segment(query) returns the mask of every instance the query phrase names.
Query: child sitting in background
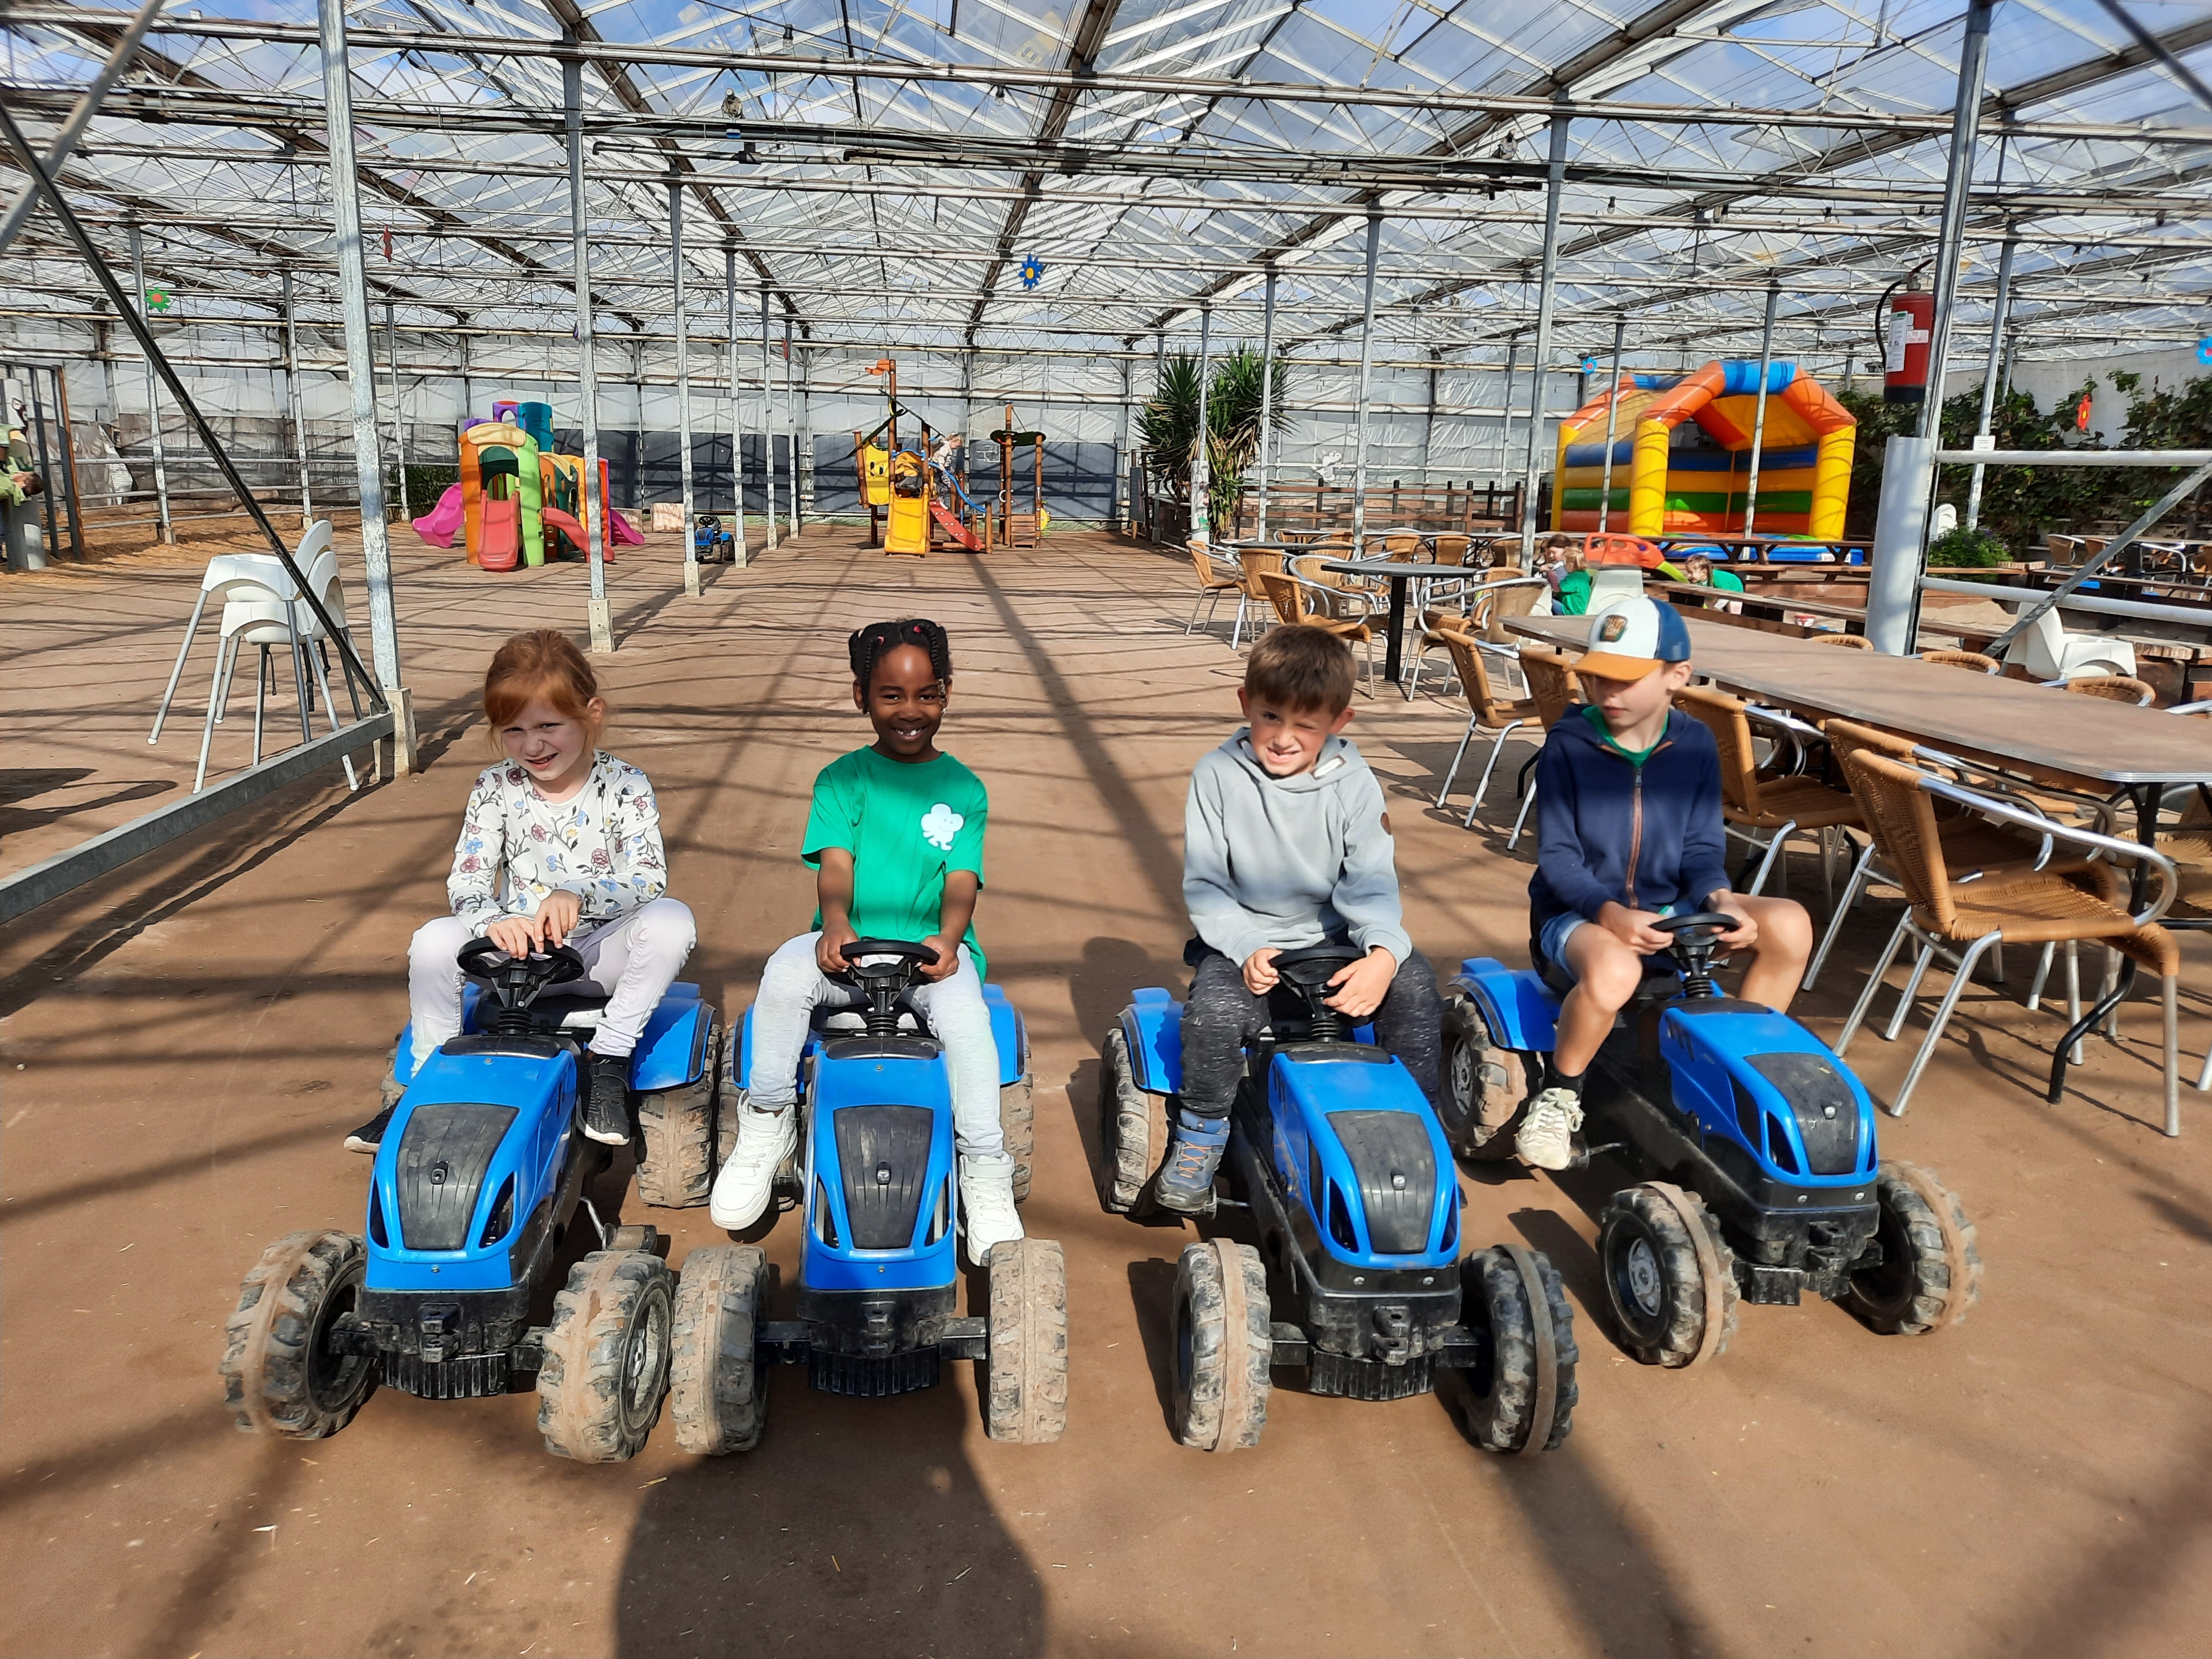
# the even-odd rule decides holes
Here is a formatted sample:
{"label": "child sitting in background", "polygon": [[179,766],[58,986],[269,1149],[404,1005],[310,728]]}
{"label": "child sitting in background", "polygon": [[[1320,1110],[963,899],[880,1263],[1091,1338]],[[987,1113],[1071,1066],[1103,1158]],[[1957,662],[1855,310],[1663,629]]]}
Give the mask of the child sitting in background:
{"label": "child sitting in background", "polygon": [[1670,937],[1652,925],[1670,915],[1712,910],[1736,918],[1737,926],[1720,937],[1724,949],[1753,957],[1740,991],[1743,999],[1786,1012],[1812,950],[1810,918],[1795,902],[1733,893],[1727,877],[1717,742],[1701,720],[1672,708],[1671,696],[1692,678],[1690,638],[1680,615],[1671,605],[1641,596],[1613,600],[1591,619],[1589,649],[1574,665],[1587,702],[1553,725],[1536,766],[1539,857],[1529,888],[1534,953],[1575,980],[1558,1017],[1551,1085],[1530,1102],[1515,1144],[1524,1162],[1553,1171],[1570,1167],[1586,1070],[1644,975],[1644,958],[1667,951]]}
{"label": "child sitting in background", "polygon": [[[598,748],[609,711],[584,654],[563,634],[545,629],[514,635],[494,656],[482,695],[493,738],[508,758],[481,772],[468,802],[447,887],[453,914],[428,921],[415,933],[408,952],[412,1053],[404,1058],[409,1073],[461,1029],[464,980],[456,959],[462,946],[481,935],[513,957],[570,945],[583,957],[586,975],[571,984],[576,994],[607,996],[580,1082],[585,1135],[596,1141],[619,1146],[632,1139],[628,1093],[630,1058],[645,1025],[695,945],[696,931],[689,908],[666,896],[666,865],[653,790],[645,773]],[[390,1105],[346,1139],[350,1151],[375,1152],[393,1110]]]}
{"label": "child sitting in background", "polygon": [[1438,1091],[1442,1009],[1433,971],[1405,933],[1385,798],[1358,750],[1340,735],[1352,719],[1353,657],[1343,641],[1315,627],[1276,628],[1253,647],[1238,699],[1249,724],[1197,763],[1187,801],[1184,896],[1196,936],[1185,949],[1194,975],[1181,1024],[1183,1087],[1170,1146],[1153,1186],[1157,1203],[1185,1212],[1204,1210],[1227,1139],[1230,1112],[1244,1071],[1244,1045],[1268,1023],[1267,994],[1279,980],[1272,962],[1280,951],[1335,941],[1358,946],[1365,957],[1334,975],[1327,1005],[1358,1022],[1372,1018],[1381,1044],[1401,1058],[1433,1105]]}
{"label": "child sitting in background", "polygon": [[1582,544],[1565,535],[1554,535],[1545,543],[1540,570],[1552,587],[1551,614],[1580,616],[1586,612],[1595,579],[1587,568],[1587,555]]}
{"label": "child sitting in background", "polygon": [[814,1007],[865,1006],[842,950],[860,938],[921,942],[937,952],[908,994],[941,1045],[950,1071],[962,1212],[970,1261],[985,1266],[994,1244],[1024,1237],[1012,1194],[1013,1160],[1005,1149],[1000,1112],[1000,1060],[982,989],[985,963],[971,922],[982,881],[988,793],[975,774],[934,744],[947,708],[952,669],[945,630],[930,620],[908,619],[862,628],[848,641],[854,704],[872,721],[877,741],[834,761],[817,776],[800,856],[817,871],[815,929],[787,941],[766,963],[753,1012],[749,1091],[731,1106],[739,1115],[737,1146],[713,1187],[709,1217],[718,1228],[747,1228],[766,1209],[778,1167],[797,1147],[796,1081]]}

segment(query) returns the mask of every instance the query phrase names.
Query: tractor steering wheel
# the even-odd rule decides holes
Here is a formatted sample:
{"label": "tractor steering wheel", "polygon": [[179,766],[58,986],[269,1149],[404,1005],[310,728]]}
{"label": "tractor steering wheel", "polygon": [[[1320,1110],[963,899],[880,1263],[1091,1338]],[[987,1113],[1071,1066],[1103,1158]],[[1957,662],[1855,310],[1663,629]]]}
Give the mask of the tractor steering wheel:
{"label": "tractor steering wheel", "polygon": [[1683,940],[1680,937],[1694,930],[1709,930],[1716,939],[1719,934],[1732,931],[1741,925],[1740,918],[1721,912],[1695,912],[1663,917],[1650,924],[1655,930],[1675,936],[1683,945],[1693,946],[1702,942],[1694,939]]}
{"label": "tractor steering wheel", "polygon": [[1693,999],[1714,997],[1721,994],[1711,975],[1714,953],[1720,948],[1720,935],[1739,926],[1739,919],[1720,912],[1694,912],[1661,919],[1651,924],[1655,930],[1670,934],[1669,951],[1676,959],[1683,975],[1685,994]]}
{"label": "tractor steering wheel", "polygon": [[878,939],[861,939],[842,946],[842,953],[854,978],[865,981],[891,980],[902,989],[912,981],[915,968],[937,963],[939,957],[934,947],[915,942]]}
{"label": "tractor steering wheel", "polygon": [[574,947],[564,945],[548,951],[520,957],[508,954],[486,936],[469,940],[458,953],[457,964],[465,975],[504,985],[544,987],[582,978],[587,970],[582,957]]}
{"label": "tractor steering wheel", "polygon": [[1328,980],[1343,969],[1362,961],[1366,953],[1352,945],[1328,943],[1278,952],[1272,963],[1285,981],[1299,991],[1308,994],[1327,990]]}

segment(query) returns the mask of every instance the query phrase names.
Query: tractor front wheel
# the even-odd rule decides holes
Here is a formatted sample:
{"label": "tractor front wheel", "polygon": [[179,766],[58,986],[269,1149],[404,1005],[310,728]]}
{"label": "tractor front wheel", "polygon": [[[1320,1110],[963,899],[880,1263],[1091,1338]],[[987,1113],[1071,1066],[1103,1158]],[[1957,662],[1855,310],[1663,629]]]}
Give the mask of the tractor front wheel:
{"label": "tractor front wheel", "polygon": [[647,1206],[664,1208],[690,1207],[706,1204],[720,1164],[717,1159],[715,1110],[723,1042],[719,1020],[710,1012],[701,1076],[689,1084],[635,1095],[640,1143],[635,1170],[641,1197]]}
{"label": "tractor front wheel", "polygon": [[1733,1257],[1701,1200],[1678,1188],[1651,1182],[1616,1193],[1600,1216],[1598,1244],[1607,1298],[1625,1348],[1640,1362],[1668,1368],[1684,1368],[1723,1352],[1736,1327],[1738,1291]]}
{"label": "tractor front wheel", "polygon": [[754,1245],[721,1245],[693,1249],[684,1261],[674,1302],[668,1403],[679,1447],[696,1455],[717,1455],[754,1449],[762,1437],[768,1407],[767,1390],[755,1360],[757,1322],[764,1313],[770,1275],[763,1250]]}
{"label": "tractor front wheel", "polygon": [[1124,1031],[1118,1026],[1109,1033],[1103,1048],[1100,1075],[1099,1112],[1102,1166],[1100,1179],[1102,1206],[1110,1212],[1144,1214],[1152,1210],[1152,1182],[1165,1156],[1169,1139],[1166,1096],[1143,1090],[1136,1081]]}
{"label": "tractor front wheel", "polygon": [[1486,1327],[1492,1351],[1487,1376],[1470,1374],[1473,1397],[1468,1413],[1468,1433],[1484,1449],[1526,1455],[1556,1449],[1567,1437],[1578,1395],[1576,1370],[1579,1356],[1573,1333],[1572,1314],[1557,1270],[1542,1252],[1502,1244],[1470,1255],[1462,1265],[1463,1320]]}
{"label": "tractor front wheel", "polygon": [[297,1439],[325,1438],[349,1422],[374,1386],[377,1362],[368,1354],[331,1352],[328,1339],[337,1322],[354,1312],[366,1269],[365,1245],[358,1237],[332,1230],[291,1233],[270,1246],[242,1282],[239,1302],[225,1323],[226,1351],[220,1367],[227,1405],[239,1430]]}
{"label": "tractor front wheel", "polygon": [[657,1256],[638,1251],[597,1251],[584,1256],[572,1269],[566,1286],[556,1298],[538,1377],[539,1429],[550,1452],[582,1463],[625,1462],[643,1447],[659,1413],[668,1379],[672,1293],[672,1277]]}
{"label": "tractor front wheel", "polygon": [[1018,1443],[1048,1443],[1060,1440],[1066,1427],[1068,1370],[1066,1267],[1061,1246],[1054,1241],[1027,1237],[994,1244],[989,1256],[988,1354],[985,1389],[986,1430],[991,1438]]}
{"label": "tractor front wheel", "polygon": [[1847,1310],[1879,1334],[1912,1335],[1929,1334],[1960,1322],[1978,1298],[1983,1265],[1977,1249],[1976,1232],[1958,1199],[1928,1171],[1911,1164],[1883,1163],[1877,1176],[1879,1265],[1851,1274],[1848,1289],[1839,1299]]}
{"label": "tractor front wheel", "polygon": [[1218,1239],[1186,1245],[1180,1258],[1174,1294],[1171,1354],[1173,1427],[1177,1438],[1186,1445],[1209,1451],[1227,1451],[1256,1446],[1263,1430],[1272,1389],[1273,1325],[1264,1265],[1257,1251],[1245,1244]]}

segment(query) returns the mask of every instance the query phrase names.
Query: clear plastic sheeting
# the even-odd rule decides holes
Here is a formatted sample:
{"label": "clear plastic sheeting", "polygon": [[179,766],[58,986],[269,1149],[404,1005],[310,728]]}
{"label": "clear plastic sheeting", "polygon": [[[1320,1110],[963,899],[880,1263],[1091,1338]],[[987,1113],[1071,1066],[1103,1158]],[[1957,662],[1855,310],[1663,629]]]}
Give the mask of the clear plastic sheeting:
{"label": "clear plastic sheeting", "polygon": [[[1370,477],[1519,477],[1528,446],[1552,112],[1568,118],[1540,456],[1625,319],[1625,366],[1663,373],[1757,352],[1767,286],[1780,286],[1774,351],[1832,382],[1875,363],[1875,301],[1893,283],[1930,275],[1965,13],[1961,0],[1446,4],[1381,0],[762,0],[742,8],[699,0],[369,0],[346,11],[380,397],[388,401],[386,305],[400,334],[399,401],[410,424],[446,425],[509,392],[542,398],[574,419],[576,342],[561,53],[577,53],[602,423],[672,431],[675,287],[684,291],[695,432],[762,429],[761,301],[769,296],[775,429],[791,426],[781,342],[788,324],[810,431],[848,431],[881,418],[868,365],[896,356],[905,399],[978,441],[1012,400],[1057,434],[1104,446],[1123,441],[1124,394],[1148,395],[1158,351],[1195,351],[1202,304],[1218,351],[1260,340],[1263,272],[1277,272],[1276,340],[1292,364],[1281,476],[1349,475],[1358,387],[1366,220],[1380,217],[1367,441]],[[286,414],[281,272],[295,276],[301,386],[311,422],[343,419],[342,355],[315,9],[300,0],[222,0],[161,18],[62,172],[66,189],[115,270],[127,270],[126,224],[139,224],[167,346],[216,412]],[[1978,375],[1990,349],[1999,245],[2017,240],[2010,329],[2022,362],[2191,349],[2212,321],[2206,180],[2212,113],[2094,0],[2011,1],[1996,9],[1948,368]],[[50,216],[36,215],[10,253],[0,343],[72,361],[71,391],[112,421],[143,408],[144,375]],[[129,14],[52,0],[18,0],[1,21],[8,98],[35,143],[49,143]],[[2134,17],[2180,60],[2212,76],[2212,4],[2129,0]],[[737,411],[730,410],[726,249],[735,274]],[[669,181],[685,216],[684,268],[670,257]]]}

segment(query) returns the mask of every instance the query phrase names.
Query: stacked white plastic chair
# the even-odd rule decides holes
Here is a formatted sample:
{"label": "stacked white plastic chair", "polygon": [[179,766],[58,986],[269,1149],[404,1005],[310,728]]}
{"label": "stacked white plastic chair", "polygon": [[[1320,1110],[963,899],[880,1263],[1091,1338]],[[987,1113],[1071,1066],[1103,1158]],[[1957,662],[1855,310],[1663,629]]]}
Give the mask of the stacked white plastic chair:
{"label": "stacked white plastic chair", "polygon": [[[317,686],[331,732],[338,729],[322,646],[330,635],[280,560],[269,554],[231,554],[211,559],[204,574],[201,591],[149,735],[149,744],[158,742],[200,623],[211,598],[222,601],[218,647],[193,789],[197,793],[204,785],[215,726],[224,720],[240,655],[256,648],[253,763],[261,759],[266,697],[270,680],[270,652],[278,647],[289,647],[303,742],[312,739],[310,675]],[[347,636],[343,591],[328,520],[317,520],[303,536],[292,557],[323,609]],[[340,757],[350,788],[359,787],[350,757]]]}

